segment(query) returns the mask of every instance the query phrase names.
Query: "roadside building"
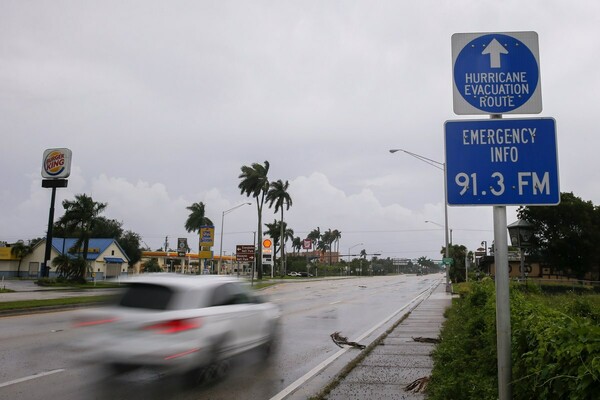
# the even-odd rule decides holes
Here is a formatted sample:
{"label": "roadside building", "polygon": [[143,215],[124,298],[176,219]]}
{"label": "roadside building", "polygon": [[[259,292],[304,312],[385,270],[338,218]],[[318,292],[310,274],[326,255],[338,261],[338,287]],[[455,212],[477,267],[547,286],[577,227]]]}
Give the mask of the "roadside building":
{"label": "roadside building", "polygon": [[[10,278],[11,277],[16,277],[19,265],[19,258],[12,254],[11,249],[13,248],[6,245],[0,248],[0,277]],[[23,267],[23,262],[21,262],[21,270]]]}
{"label": "roadside building", "polygon": [[[186,253],[181,257],[177,251],[142,251],[141,260],[133,267],[133,273],[139,273],[143,272],[143,265],[152,259],[156,259],[161,269],[165,272],[182,273],[186,274],[217,273],[216,269],[219,262],[219,256],[211,254],[211,258],[207,259],[202,258],[199,263],[199,258],[197,253]],[[246,274],[250,268],[250,264],[246,263],[237,263],[235,255],[223,255],[221,265],[221,274],[237,274],[239,264],[240,274]]]}
{"label": "roadside building", "polygon": [[326,251],[324,252],[316,250],[317,251],[310,251],[304,252],[297,254],[300,256],[305,256],[308,260],[318,259],[319,263],[326,264],[336,264],[340,262],[340,256],[339,252],[334,252]]}
{"label": "roadside building", "polygon": [[[547,264],[543,263],[536,259],[526,256],[524,262],[524,272],[527,279],[536,280],[569,282],[578,280],[574,275]],[[518,252],[509,252],[509,279],[517,279],[521,278],[521,266],[520,257]],[[478,259],[478,265],[480,270],[485,274],[494,277],[496,272],[494,256],[484,256]],[[597,277],[591,272],[587,272],[583,279],[589,281],[595,281]]]}
{"label": "roadside building", "polygon": [[[105,238],[91,238],[89,242],[88,255],[87,253],[88,270],[86,274],[86,278],[90,279],[94,278],[98,280],[110,278],[115,278],[119,276],[128,274],[128,256],[115,239]],[[53,238],[49,263],[50,269],[49,277],[53,277],[57,276],[56,268],[51,265],[53,259],[60,255],[65,254],[74,259],[82,256],[82,248],[75,248],[77,238]],[[22,259],[21,264],[21,277],[27,277],[31,278],[40,276],[40,269],[44,259],[46,243],[45,239],[36,244],[33,248],[33,252]],[[7,276],[16,276],[18,260],[17,263],[12,262]]]}

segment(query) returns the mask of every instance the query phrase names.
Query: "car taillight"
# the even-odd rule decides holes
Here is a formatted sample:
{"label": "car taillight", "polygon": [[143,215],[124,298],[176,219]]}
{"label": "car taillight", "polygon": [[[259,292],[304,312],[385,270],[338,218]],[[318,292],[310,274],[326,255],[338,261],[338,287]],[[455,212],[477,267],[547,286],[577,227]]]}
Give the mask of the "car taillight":
{"label": "car taillight", "polygon": [[99,325],[111,323],[117,321],[117,318],[99,318],[91,319],[87,318],[89,319],[83,319],[76,321],[75,322],[75,327],[83,327]]}
{"label": "car taillight", "polygon": [[194,329],[200,328],[202,325],[202,318],[191,318],[189,319],[179,319],[162,322],[144,327],[143,330],[150,330],[155,331],[160,334],[172,334]]}

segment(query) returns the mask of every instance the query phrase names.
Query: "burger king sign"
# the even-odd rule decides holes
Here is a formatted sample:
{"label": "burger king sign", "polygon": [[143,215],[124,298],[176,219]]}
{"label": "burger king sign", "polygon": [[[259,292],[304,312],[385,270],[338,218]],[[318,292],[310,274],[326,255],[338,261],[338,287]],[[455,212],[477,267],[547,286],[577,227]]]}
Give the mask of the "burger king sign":
{"label": "burger king sign", "polygon": [[48,149],[44,151],[42,170],[42,177],[51,179],[66,178],[70,175],[70,170],[72,153],[70,149],[64,148],[58,148],[54,149]]}

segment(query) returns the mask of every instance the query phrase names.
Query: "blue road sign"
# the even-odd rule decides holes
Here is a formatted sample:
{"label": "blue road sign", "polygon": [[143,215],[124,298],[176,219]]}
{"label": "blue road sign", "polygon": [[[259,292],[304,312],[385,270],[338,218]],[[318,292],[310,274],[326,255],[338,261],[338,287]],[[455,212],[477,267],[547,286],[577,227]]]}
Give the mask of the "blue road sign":
{"label": "blue road sign", "polygon": [[449,121],[445,123],[446,179],[447,189],[447,201],[449,205],[554,205],[559,203],[560,198],[555,120],[551,118],[532,118],[530,119],[502,119]]}
{"label": "blue road sign", "polygon": [[541,112],[541,96],[539,64],[538,35],[534,32],[514,32],[512,33],[456,34],[452,36],[454,96],[454,110],[456,114],[503,114],[507,113],[524,114],[536,114]]}

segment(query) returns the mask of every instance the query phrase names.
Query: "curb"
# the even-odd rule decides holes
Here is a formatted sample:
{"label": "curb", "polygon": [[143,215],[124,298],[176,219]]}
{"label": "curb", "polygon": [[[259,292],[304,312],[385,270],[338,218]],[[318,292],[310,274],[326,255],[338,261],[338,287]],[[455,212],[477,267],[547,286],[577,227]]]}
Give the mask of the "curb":
{"label": "curb", "polygon": [[20,309],[14,309],[4,310],[0,311],[0,318],[7,317],[23,315],[27,315],[52,312],[65,311],[75,309],[83,308],[96,307],[105,304],[104,302],[91,302],[93,303],[77,304],[66,305],[56,306],[44,306],[28,308]]}

